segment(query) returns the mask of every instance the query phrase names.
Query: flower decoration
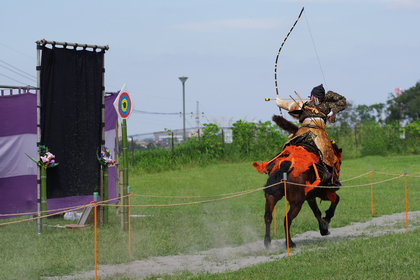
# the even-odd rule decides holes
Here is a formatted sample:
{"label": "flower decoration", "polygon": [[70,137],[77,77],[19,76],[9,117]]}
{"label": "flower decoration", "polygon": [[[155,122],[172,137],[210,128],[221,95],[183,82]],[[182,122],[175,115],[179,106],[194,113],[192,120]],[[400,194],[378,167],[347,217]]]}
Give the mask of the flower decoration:
{"label": "flower decoration", "polygon": [[46,169],[52,167],[54,167],[58,165],[59,164],[55,162],[55,155],[50,152],[49,151],[48,147],[44,146],[45,145],[40,145],[38,148],[38,153],[40,157],[40,160],[38,161],[26,154],[29,158],[37,164],[37,165]]}
{"label": "flower decoration", "polygon": [[113,160],[112,156],[110,153],[109,149],[106,147],[103,148],[105,149],[101,151],[99,155],[97,155],[98,160],[100,165],[104,166],[108,166],[113,165],[115,164],[116,160]]}

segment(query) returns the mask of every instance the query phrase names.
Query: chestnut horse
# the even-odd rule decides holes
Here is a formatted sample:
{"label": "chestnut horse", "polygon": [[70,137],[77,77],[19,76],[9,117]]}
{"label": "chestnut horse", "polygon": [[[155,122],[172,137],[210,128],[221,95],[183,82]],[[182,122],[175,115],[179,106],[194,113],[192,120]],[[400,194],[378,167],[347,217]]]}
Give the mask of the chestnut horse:
{"label": "chestnut horse", "polygon": [[[295,243],[291,240],[290,227],[294,218],[298,215],[304,202],[307,201],[313,212],[318,222],[321,235],[326,235],[330,234],[328,227],[332,217],[339,202],[339,196],[335,193],[338,188],[329,188],[315,187],[309,190],[304,185],[309,185],[306,183],[316,181],[316,171],[312,166],[307,170],[296,177],[289,172],[286,184],[287,200],[290,206],[288,210],[287,217],[288,224],[286,228],[286,216],[284,222],[285,236],[289,236],[289,247],[296,247]],[[272,186],[263,190],[266,200],[264,217],[266,228],[264,242],[267,249],[271,243],[270,231],[270,227],[273,217],[272,213],[276,203],[284,197],[284,190],[283,173],[287,173],[291,165],[291,161],[282,161],[280,168],[269,176],[266,186]],[[316,200],[317,197],[323,200],[330,200],[331,204],[329,208],[326,212],[326,216],[322,218]]]}
{"label": "chestnut horse", "polygon": [[[284,197],[284,190],[283,173],[287,174],[286,188],[287,196],[287,200],[290,205],[287,215],[287,220],[288,224],[286,228],[286,216],[284,222],[285,233],[289,238],[289,247],[296,247],[295,243],[291,240],[290,233],[290,227],[294,218],[298,215],[304,202],[307,201],[313,212],[318,222],[321,235],[326,235],[330,234],[328,229],[331,219],[334,215],[336,207],[339,202],[339,196],[335,193],[341,185],[338,180],[340,172],[341,158],[342,150],[332,141],[335,159],[332,174],[322,164],[320,157],[320,153],[316,146],[304,141],[293,141],[284,147],[283,151],[270,161],[259,164],[255,162],[253,164],[259,173],[269,173],[269,177],[265,186],[264,192],[266,200],[264,217],[266,228],[264,243],[267,248],[271,245],[270,226],[273,218],[272,214],[276,203]],[[278,116],[273,116],[273,120],[281,128],[292,134],[298,130],[299,128],[282,117]],[[331,201],[331,205],[326,212],[326,216],[322,218],[321,213],[316,202],[317,197],[323,200],[327,200]],[[334,185],[326,187],[318,187],[318,186]]]}

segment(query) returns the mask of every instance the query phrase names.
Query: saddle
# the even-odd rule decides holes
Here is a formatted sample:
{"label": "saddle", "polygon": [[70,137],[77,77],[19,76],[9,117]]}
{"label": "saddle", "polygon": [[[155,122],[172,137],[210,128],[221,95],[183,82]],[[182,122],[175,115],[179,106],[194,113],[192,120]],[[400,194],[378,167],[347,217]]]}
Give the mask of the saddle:
{"label": "saddle", "polygon": [[[337,158],[336,166],[332,167],[324,163],[322,152],[319,150],[314,141],[315,137],[309,130],[308,132],[296,137],[292,139],[284,145],[283,150],[270,160],[267,162],[264,161],[260,164],[253,162],[253,165],[259,173],[265,173],[270,175],[274,173],[282,167],[287,169],[282,172],[286,172],[296,178],[312,166],[318,178],[312,183],[307,182],[307,184],[312,186],[323,185],[333,185],[338,180],[341,151],[333,140],[331,143]],[[288,165],[282,165],[283,162],[292,162]]]}
{"label": "saddle", "polygon": [[[283,150],[286,146],[293,145],[304,147],[307,151],[316,154],[319,158],[318,165],[319,172],[326,175],[331,181],[321,182],[324,183],[335,184],[339,177],[340,171],[342,149],[339,149],[335,142],[330,140],[324,129],[314,125],[308,124],[303,124],[300,128],[282,117],[275,114],[272,119],[280,128],[290,133],[292,138],[284,145]],[[317,147],[321,144],[321,150]]]}

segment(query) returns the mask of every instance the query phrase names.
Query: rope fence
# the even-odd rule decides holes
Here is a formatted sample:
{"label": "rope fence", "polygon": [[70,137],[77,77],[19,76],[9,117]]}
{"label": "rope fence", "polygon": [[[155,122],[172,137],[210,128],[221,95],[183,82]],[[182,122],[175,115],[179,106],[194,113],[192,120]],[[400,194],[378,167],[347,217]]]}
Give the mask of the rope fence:
{"label": "rope fence", "polygon": [[[394,176],[398,176],[400,174],[394,174],[381,172],[372,170],[373,172],[384,175]],[[406,174],[408,175],[405,176],[409,177],[413,177],[420,178],[420,176],[415,176],[413,175],[418,174],[420,173],[415,173],[411,175]],[[404,176],[403,174],[402,176]]]}
{"label": "rope fence", "polygon": [[[120,196],[120,197],[98,202],[96,206],[113,207],[129,207],[127,208],[135,207],[139,208],[158,207],[171,207],[193,205],[213,202],[225,200],[246,195],[269,188],[285,183],[283,178],[278,182],[270,185],[255,189],[231,193],[206,196],[168,196],[146,195],[141,195],[132,193],[125,196]],[[218,198],[192,202],[169,204],[139,205],[132,205],[108,204],[108,202],[122,199],[130,196],[156,198],[188,199],[193,198],[203,198],[220,197]],[[38,217],[29,218],[0,224],[0,226],[30,221],[66,213],[82,209],[88,206],[91,206],[91,204],[55,209],[51,210],[9,214],[0,214],[0,217],[8,217],[12,218],[16,216],[34,215],[38,215]],[[405,174],[391,174],[372,170],[368,172],[349,179],[344,180],[340,182],[348,182],[362,177],[372,173],[373,172],[384,175],[395,176],[395,177],[377,182],[371,182],[366,184],[338,186],[313,186],[316,188],[335,189],[360,187],[377,185],[403,177],[411,177],[420,178],[420,176],[416,176]],[[305,187],[308,186],[305,184],[287,182],[287,184]],[[43,215],[41,214],[55,212],[51,214]],[[420,173],[413,173],[416,174],[420,174]]]}
{"label": "rope fence", "polygon": [[165,198],[176,198],[180,199],[187,198],[198,198],[215,197],[226,196],[238,194],[245,193],[249,191],[247,189],[246,191],[242,191],[234,193],[227,194],[223,194],[207,196],[165,196],[147,195],[143,195],[134,194],[132,195],[142,197]]}
{"label": "rope fence", "polygon": [[[181,206],[198,204],[224,200],[244,195],[248,194],[265,189],[266,188],[273,186],[273,185],[265,187],[256,189],[244,192],[239,193],[231,196],[215,199],[203,201],[193,202],[184,203],[172,204],[151,205],[130,205],[132,206],[124,205],[107,205],[97,204],[101,206],[118,207],[164,207]],[[135,196],[141,196],[143,195],[138,195],[132,194]],[[278,184],[273,184],[276,185]]]}
{"label": "rope fence", "polygon": [[[62,212],[57,212],[53,214],[44,215],[36,217],[26,219],[15,221],[4,223],[0,224],[0,226],[13,224],[30,221],[39,219],[46,218],[57,215],[67,213],[65,212],[76,211],[82,209],[91,205],[89,204],[86,205],[82,205],[71,208],[70,209],[72,210],[60,211]],[[5,214],[0,214],[0,216],[8,216]],[[55,210],[48,210],[49,212],[52,211],[57,211]],[[44,212],[46,212],[45,210]],[[15,213],[14,215],[16,215]]]}
{"label": "rope fence", "polygon": [[344,180],[340,181],[343,182],[354,180],[358,178],[362,177],[370,173],[371,172],[367,172],[367,173],[357,176],[356,177]]}
{"label": "rope fence", "polygon": [[[11,216],[23,216],[34,215],[39,213],[43,213],[54,212],[53,214],[49,215],[50,216],[68,212],[75,211],[74,209],[78,210],[79,209],[90,205],[81,205],[79,206],[75,206],[63,208],[54,209],[50,210],[38,211],[22,213],[6,214],[0,214],[0,217],[6,217],[10,216],[12,218]],[[122,196],[120,197],[107,200],[100,202],[104,203],[112,201],[118,200],[121,198],[128,197],[128,195],[126,196]],[[47,216],[42,216],[45,217]]]}

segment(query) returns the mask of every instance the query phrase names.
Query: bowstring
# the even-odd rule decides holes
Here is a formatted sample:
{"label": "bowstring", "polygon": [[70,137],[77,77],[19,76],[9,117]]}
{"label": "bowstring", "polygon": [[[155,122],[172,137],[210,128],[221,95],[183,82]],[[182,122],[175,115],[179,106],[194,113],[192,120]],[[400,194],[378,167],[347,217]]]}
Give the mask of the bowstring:
{"label": "bowstring", "polygon": [[318,54],[311,31],[306,15],[306,11],[305,13],[305,18],[308,28],[312,42],[316,55],[321,72],[323,77],[324,83],[328,92],[328,87],[324,74],[323,70]]}

